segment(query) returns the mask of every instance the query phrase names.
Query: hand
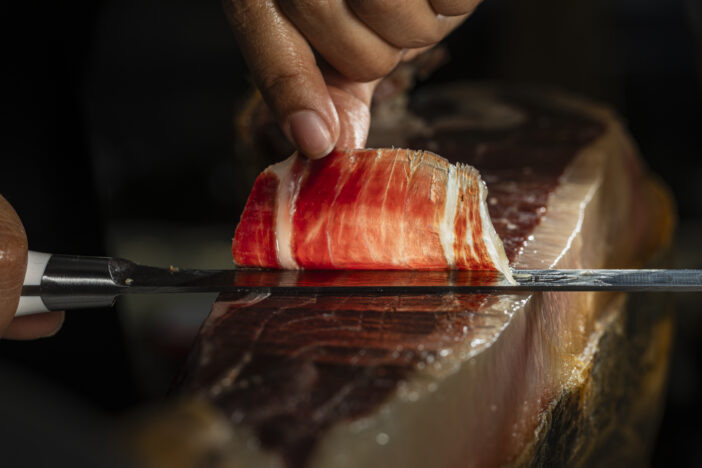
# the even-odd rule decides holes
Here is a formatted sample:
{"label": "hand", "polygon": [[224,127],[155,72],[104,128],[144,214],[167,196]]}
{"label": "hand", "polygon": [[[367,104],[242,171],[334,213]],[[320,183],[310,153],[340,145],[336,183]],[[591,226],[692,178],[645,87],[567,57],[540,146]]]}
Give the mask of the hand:
{"label": "hand", "polygon": [[224,0],[224,6],[243,55],[264,98],[288,139],[302,152],[312,158],[324,157],[334,147],[364,147],[370,121],[369,106],[376,84],[402,60],[408,60],[439,42],[474,10],[480,0]]}
{"label": "hand", "polygon": [[60,328],[63,322],[64,312],[55,312],[14,318],[22,288],[27,262],[27,239],[22,223],[10,204],[0,195],[0,337],[15,339],[31,339],[50,336],[56,333]]}

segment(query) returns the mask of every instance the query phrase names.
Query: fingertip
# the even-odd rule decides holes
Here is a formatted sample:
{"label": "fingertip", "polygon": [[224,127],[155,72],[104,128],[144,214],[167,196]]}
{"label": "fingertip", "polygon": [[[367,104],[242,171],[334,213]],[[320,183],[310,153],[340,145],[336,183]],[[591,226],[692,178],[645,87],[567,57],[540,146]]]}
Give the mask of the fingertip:
{"label": "fingertip", "polygon": [[18,317],[13,320],[5,331],[3,338],[15,340],[29,340],[54,336],[61,328],[65,319],[65,311],[53,311],[47,313]]}
{"label": "fingertip", "polygon": [[40,338],[46,338],[51,337],[57,334],[61,329],[65,321],[65,311],[55,311],[56,317],[53,323],[53,328],[49,327],[47,332]]}
{"label": "fingertip", "polygon": [[318,159],[324,157],[332,151],[336,143],[329,128],[323,119],[317,112],[310,110],[303,110],[292,113],[285,124],[284,130],[290,140],[303,154],[312,159]]}

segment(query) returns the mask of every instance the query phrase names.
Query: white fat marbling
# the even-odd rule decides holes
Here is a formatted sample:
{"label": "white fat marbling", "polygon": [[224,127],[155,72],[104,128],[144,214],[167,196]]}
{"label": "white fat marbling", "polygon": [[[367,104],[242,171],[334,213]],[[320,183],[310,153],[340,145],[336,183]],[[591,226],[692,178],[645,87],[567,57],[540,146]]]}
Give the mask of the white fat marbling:
{"label": "white fat marbling", "polygon": [[458,191],[457,172],[455,165],[450,165],[447,178],[444,213],[440,226],[439,237],[447,264],[450,269],[455,267],[454,249],[455,239],[455,231],[454,227],[457,208]]}

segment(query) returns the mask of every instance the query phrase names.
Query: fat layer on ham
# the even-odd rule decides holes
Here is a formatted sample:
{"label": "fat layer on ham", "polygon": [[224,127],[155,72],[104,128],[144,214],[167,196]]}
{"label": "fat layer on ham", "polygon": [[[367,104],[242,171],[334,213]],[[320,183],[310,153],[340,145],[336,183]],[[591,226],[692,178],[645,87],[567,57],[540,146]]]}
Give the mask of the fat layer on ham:
{"label": "fat layer on ham", "polygon": [[487,190],[476,169],[466,164],[451,164],[445,159],[431,152],[402,149],[365,149],[334,152],[321,160],[311,160],[294,154],[286,160],[268,167],[257,178],[235,233],[232,248],[235,262],[240,266],[294,269],[453,269],[498,270],[511,279],[508,262],[502,243],[494,229],[486,207]]}

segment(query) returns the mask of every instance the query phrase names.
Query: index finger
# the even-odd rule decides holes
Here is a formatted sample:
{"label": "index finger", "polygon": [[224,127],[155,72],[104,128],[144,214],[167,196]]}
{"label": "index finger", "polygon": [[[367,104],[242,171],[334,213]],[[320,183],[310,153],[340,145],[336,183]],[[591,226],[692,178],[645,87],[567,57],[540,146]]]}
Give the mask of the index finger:
{"label": "index finger", "polygon": [[311,157],[322,157],[332,150],[339,136],[339,119],[310,45],[302,35],[280,10],[276,2],[271,0],[225,0],[224,6],[243,55],[253,74],[254,79],[265,101],[271,109],[287,138],[303,153]]}

